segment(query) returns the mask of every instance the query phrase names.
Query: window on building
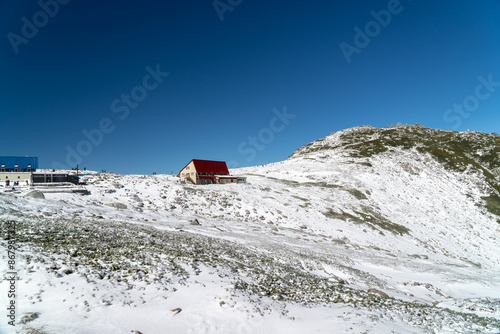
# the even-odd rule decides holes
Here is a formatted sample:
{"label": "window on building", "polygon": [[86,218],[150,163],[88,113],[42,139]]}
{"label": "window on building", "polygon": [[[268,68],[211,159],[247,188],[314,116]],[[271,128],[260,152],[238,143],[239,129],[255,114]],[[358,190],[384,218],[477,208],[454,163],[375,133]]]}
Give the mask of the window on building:
{"label": "window on building", "polygon": [[188,166],[187,165],[186,170],[190,169],[190,166]]}

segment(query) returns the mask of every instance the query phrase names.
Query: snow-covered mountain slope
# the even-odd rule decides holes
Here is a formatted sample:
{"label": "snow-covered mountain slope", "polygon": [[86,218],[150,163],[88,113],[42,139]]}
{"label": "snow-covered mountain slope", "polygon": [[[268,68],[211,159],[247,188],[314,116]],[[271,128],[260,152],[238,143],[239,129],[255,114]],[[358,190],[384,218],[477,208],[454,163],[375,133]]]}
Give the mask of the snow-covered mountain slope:
{"label": "snow-covered mountain slope", "polygon": [[[0,219],[2,239],[6,237],[8,221],[16,221],[18,289],[18,320],[32,312],[39,312],[35,319],[16,326],[17,330],[37,330],[41,333],[122,333],[137,330],[143,333],[301,333],[309,332],[386,333],[500,333],[500,210],[499,183],[500,137],[494,134],[446,132],[416,125],[385,128],[359,127],[338,132],[297,149],[286,161],[232,171],[248,176],[248,184],[194,186],[179,184],[177,177],[164,175],[146,176],[91,173],[86,179],[88,196],[44,189],[45,199],[26,197],[27,188],[15,193],[0,193]],[[7,240],[1,240],[2,258],[7,257]],[[8,271],[6,261],[2,261],[2,275]],[[7,284],[3,281],[1,295],[6,295]],[[13,330],[2,321],[0,330]]]}

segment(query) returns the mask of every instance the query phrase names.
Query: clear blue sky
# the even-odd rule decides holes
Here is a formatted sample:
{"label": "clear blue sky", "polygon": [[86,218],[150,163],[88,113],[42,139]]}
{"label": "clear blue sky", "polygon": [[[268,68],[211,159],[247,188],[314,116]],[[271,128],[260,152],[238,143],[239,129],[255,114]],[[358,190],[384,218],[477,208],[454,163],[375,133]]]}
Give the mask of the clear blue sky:
{"label": "clear blue sky", "polygon": [[341,129],[361,125],[383,127],[398,123],[419,123],[432,128],[497,132],[500,119],[500,0],[466,0],[316,1],[280,0],[274,1],[224,0],[152,1],[116,1],[48,0],[34,1],[0,0],[0,136],[0,155],[38,155],[41,168],[78,165],[89,169],[141,174],[178,172],[192,158],[229,161],[231,166],[257,165],[286,159],[297,147]]}

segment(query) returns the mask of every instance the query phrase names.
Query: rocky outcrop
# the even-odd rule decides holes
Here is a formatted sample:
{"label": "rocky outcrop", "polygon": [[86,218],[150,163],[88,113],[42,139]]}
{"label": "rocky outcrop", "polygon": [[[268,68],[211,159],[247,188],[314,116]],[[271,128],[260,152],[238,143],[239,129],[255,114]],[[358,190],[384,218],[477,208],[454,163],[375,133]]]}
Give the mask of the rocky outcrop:
{"label": "rocky outcrop", "polygon": [[117,209],[127,209],[127,205],[120,203],[107,203],[104,205],[111,207],[113,207]]}
{"label": "rocky outcrop", "polygon": [[25,195],[25,197],[29,198],[44,199],[45,199],[45,197],[43,193],[37,190],[34,190]]}

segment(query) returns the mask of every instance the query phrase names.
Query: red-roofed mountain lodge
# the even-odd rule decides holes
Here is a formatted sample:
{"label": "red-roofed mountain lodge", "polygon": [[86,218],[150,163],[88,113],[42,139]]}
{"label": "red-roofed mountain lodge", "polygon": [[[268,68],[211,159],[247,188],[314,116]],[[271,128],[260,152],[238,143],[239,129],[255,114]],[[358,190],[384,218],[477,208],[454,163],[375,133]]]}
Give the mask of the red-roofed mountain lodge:
{"label": "red-roofed mountain lodge", "polygon": [[181,183],[202,184],[214,184],[237,183],[246,183],[246,177],[242,176],[231,176],[228,170],[226,163],[222,161],[215,161],[192,159],[179,173]]}

